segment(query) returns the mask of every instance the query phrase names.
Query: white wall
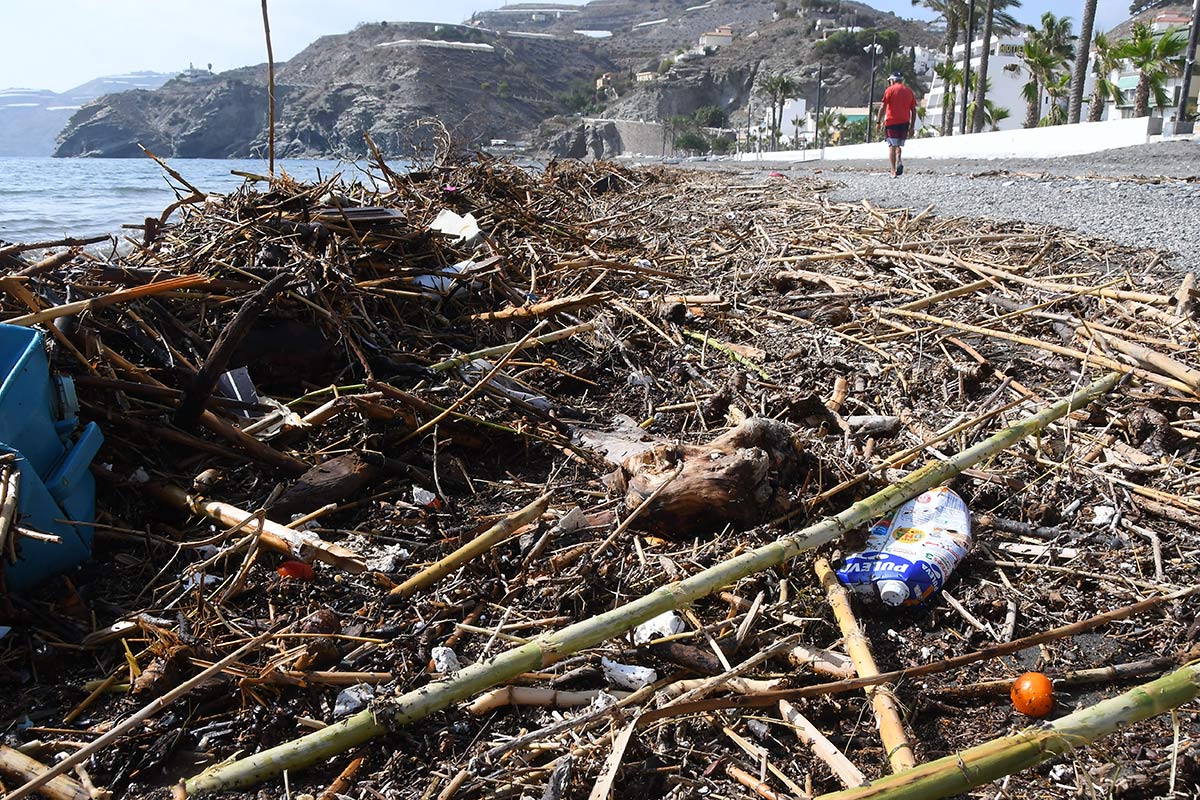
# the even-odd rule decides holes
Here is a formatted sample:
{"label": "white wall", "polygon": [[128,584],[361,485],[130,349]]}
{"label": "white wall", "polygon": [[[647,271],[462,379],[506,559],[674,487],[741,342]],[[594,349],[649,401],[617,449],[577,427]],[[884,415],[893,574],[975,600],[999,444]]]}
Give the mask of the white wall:
{"label": "white wall", "polygon": [[[1147,143],[1150,136],[1161,132],[1161,118],[1139,118],[984,133],[950,137],[935,137],[909,140],[903,151],[905,159],[993,158],[1045,158],[1083,154]],[[882,142],[821,149],[740,154],[737,158],[742,161],[765,161],[798,162],[829,160],[887,159],[887,148]]]}

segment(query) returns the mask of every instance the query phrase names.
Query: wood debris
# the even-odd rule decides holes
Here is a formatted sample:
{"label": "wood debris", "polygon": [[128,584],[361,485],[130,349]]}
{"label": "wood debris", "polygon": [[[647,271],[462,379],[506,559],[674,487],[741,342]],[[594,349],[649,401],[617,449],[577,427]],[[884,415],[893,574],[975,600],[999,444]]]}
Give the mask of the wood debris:
{"label": "wood debris", "polygon": [[[812,567],[856,544],[863,531],[781,568],[756,573],[680,611],[678,631],[647,642],[623,635],[558,659],[286,779],[293,797],[587,797],[601,776],[614,797],[791,797],[820,795],[944,758],[1024,725],[995,688],[1030,667],[1063,677],[1063,716],[1185,662],[1200,635],[1194,595],[1142,606],[1128,624],[1088,632],[1069,625],[1200,583],[1200,363],[1192,284],[1155,256],[1063,230],[829,202],[824,180],[769,181],[754,173],[552,163],[537,171],[487,159],[420,164],[405,175],[384,165],[308,186],[285,175],[217,197],[180,184],[185,203],[141,239],[98,251],[84,240],[1,246],[0,320],[45,329],[55,369],[76,377],[83,417],[104,427],[94,561],[24,597],[1,597],[0,682],[5,685],[3,790],[68,754],[87,769],[54,782],[55,796],[150,796],[214,763],[276,746],[422,688],[458,664],[466,669],[842,511],[929,461],[942,462],[1114,370],[1130,375],[1118,391],[969,469],[952,484],[985,523],[949,589],[914,612],[858,603],[853,615],[832,613]],[[1200,784],[1200,722],[1194,704],[1114,738],[1008,780],[1009,795],[1033,798],[1159,793]],[[860,694],[776,697],[829,679],[874,672],[862,659],[867,644],[886,680],[889,753]],[[919,679],[895,680],[894,671],[966,656],[998,640],[1019,645]],[[445,209],[477,221],[480,233],[464,238],[430,231]],[[666,705],[732,701],[747,705],[631,722]],[[22,530],[8,509],[0,517],[0,559],[11,560]],[[635,689],[605,682],[606,662],[651,678]],[[0,458],[0,506],[15,472]],[[1062,638],[1022,638],[1068,625]]]}

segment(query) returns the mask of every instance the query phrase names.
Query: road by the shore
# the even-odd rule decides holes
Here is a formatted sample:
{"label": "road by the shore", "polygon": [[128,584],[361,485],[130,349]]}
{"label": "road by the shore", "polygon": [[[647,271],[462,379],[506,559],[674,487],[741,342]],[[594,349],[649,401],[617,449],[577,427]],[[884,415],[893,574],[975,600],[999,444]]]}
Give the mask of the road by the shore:
{"label": "road by the shore", "polygon": [[919,211],[932,204],[937,215],[1025,221],[1061,227],[1136,247],[1169,252],[1166,262],[1182,270],[1200,269],[1200,142],[1182,141],[1159,143],[1087,155],[1048,159],[997,159],[909,160],[902,178],[890,178],[885,149],[881,143],[879,161],[776,163],[766,161],[736,164],[738,168],[824,178],[843,186],[830,192],[831,200],[858,202],[864,199],[887,208],[909,207]]}

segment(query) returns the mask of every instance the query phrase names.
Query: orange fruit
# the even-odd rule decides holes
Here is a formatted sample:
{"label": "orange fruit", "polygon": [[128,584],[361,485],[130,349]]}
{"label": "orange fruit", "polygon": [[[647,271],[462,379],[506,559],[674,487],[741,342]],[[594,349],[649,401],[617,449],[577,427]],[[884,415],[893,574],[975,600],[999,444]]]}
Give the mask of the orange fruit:
{"label": "orange fruit", "polygon": [[1043,674],[1036,672],[1027,672],[1019,677],[1013,684],[1010,692],[1013,705],[1017,711],[1030,717],[1039,718],[1047,716],[1053,709],[1055,704],[1052,681]]}
{"label": "orange fruit", "polygon": [[296,560],[289,560],[283,562],[277,569],[278,574],[285,578],[295,579],[305,581],[312,581],[315,576],[312,566],[304,562]]}

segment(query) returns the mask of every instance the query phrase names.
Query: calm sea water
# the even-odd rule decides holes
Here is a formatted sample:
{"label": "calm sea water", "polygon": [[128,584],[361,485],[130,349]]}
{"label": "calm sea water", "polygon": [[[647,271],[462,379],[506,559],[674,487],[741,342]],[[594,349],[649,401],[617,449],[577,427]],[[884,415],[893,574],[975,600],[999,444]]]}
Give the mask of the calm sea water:
{"label": "calm sea water", "polygon": [[[159,165],[148,159],[90,159],[0,158],[0,240],[15,242],[41,241],[68,236],[85,236],[118,232],[122,224],[140,224],[146,216],[158,216],[175,198]],[[167,162],[192,184],[205,192],[224,193],[239,187],[243,179],[229,173],[234,170],[265,174],[268,168],[264,161],[250,160],[173,159]],[[310,160],[283,160],[275,163],[300,180],[314,180],[340,172],[348,179],[362,174],[352,163]]]}

